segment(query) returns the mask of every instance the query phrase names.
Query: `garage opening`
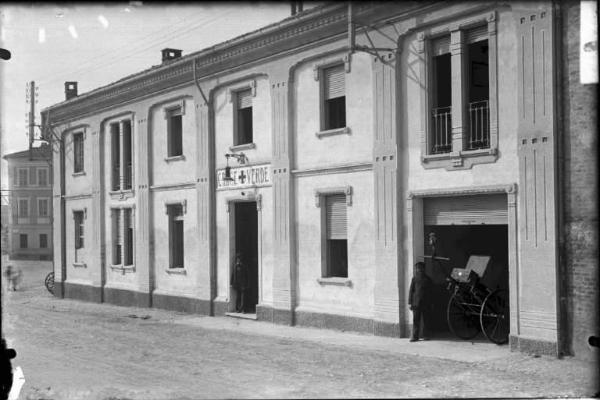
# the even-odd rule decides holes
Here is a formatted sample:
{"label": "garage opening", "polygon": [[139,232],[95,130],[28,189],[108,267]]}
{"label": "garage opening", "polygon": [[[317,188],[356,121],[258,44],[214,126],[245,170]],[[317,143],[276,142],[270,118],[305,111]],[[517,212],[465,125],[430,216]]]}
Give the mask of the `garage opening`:
{"label": "garage opening", "polygon": [[[452,335],[448,326],[447,309],[451,294],[447,289],[447,278],[454,268],[465,268],[469,261],[470,256],[489,256],[489,260],[479,282],[490,290],[501,289],[508,291],[509,282],[508,253],[508,231],[507,200],[505,194],[486,195],[428,198],[424,199],[424,234],[425,254],[430,255],[432,251],[429,241],[430,234],[434,234],[436,238],[435,251],[437,256],[448,258],[450,261],[436,261],[426,258],[426,271],[433,284],[431,292],[432,298],[432,308],[428,322],[431,334],[438,337]],[[480,334],[478,338],[486,339]]]}

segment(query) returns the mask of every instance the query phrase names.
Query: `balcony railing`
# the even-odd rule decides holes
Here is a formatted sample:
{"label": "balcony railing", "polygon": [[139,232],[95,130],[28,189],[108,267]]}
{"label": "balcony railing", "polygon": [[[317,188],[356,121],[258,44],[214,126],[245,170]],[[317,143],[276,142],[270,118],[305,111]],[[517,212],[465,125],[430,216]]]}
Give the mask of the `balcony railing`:
{"label": "balcony railing", "polygon": [[487,100],[482,101],[469,103],[469,133],[467,147],[468,150],[472,150],[485,148],[489,148],[490,139],[489,118],[489,104]]}
{"label": "balcony railing", "polygon": [[437,154],[451,152],[452,144],[451,131],[452,133],[451,107],[440,107],[432,109],[432,143],[431,154]]}

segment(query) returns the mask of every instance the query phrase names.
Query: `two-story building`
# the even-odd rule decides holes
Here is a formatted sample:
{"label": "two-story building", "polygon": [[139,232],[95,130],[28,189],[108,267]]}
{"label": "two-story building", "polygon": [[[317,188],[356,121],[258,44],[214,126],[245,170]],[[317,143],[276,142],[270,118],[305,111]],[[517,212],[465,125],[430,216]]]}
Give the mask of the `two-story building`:
{"label": "two-story building", "polygon": [[[471,255],[491,257],[484,276],[486,286],[503,294],[505,315],[500,323],[509,333],[511,348],[553,354],[593,354],[581,340],[597,332],[597,322],[568,317],[577,282],[567,287],[563,281],[577,261],[559,262],[578,255],[565,252],[563,181],[563,97],[561,57],[578,43],[566,39],[570,28],[562,23],[579,9],[550,2],[396,3],[333,4],[309,10],[243,36],[183,57],[176,49],[163,49],[163,64],[78,96],[74,82],[67,87],[68,100],[43,110],[43,118],[59,140],[54,159],[55,265],[56,295],[98,302],[156,307],[223,316],[235,310],[235,292],[229,284],[236,253],[250,269],[249,312],[256,320],[367,332],[405,338],[412,324],[407,298],[414,262],[428,260],[427,271],[435,283],[433,327],[439,335],[446,333],[449,296],[444,280],[454,267],[465,267]],[[451,261],[431,261],[430,234],[437,236],[436,254]],[[597,290],[581,301],[592,302]],[[591,168],[598,157],[590,152]]]}
{"label": "two-story building", "polygon": [[52,234],[52,153],[49,145],[44,145],[27,150],[4,155],[3,158],[7,161],[9,176],[8,187],[9,205],[10,209],[8,213],[8,245],[7,252],[11,259],[52,260],[53,249]]}

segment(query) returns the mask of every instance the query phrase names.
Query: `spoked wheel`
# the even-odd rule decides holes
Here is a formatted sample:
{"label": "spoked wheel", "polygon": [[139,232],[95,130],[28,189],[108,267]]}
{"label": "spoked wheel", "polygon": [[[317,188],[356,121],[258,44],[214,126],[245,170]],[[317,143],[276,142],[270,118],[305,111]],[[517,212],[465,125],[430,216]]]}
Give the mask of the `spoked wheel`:
{"label": "spoked wheel", "polygon": [[50,293],[53,294],[54,294],[54,272],[51,272],[46,276],[45,281],[45,286]]}
{"label": "spoked wheel", "polygon": [[478,318],[479,313],[475,311],[473,305],[462,296],[455,293],[451,298],[448,304],[447,311],[447,320],[449,328],[453,334],[462,339],[467,340],[474,338],[478,333],[480,328]]}
{"label": "spoked wheel", "polygon": [[485,299],[481,307],[480,322],[482,331],[487,338],[494,343],[499,344],[504,344],[508,342],[510,316],[509,311],[509,299],[507,290],[501,289],[497,289],[489,294]]}

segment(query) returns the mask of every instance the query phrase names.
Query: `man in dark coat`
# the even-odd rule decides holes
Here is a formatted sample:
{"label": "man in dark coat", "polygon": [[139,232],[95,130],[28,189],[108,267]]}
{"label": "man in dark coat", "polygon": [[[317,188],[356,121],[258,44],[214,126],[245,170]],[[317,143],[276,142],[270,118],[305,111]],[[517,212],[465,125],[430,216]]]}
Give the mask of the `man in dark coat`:
{"label": "man in dark coat", "polygon": [[231,274],[231,280],[230,278],[231,286],[237,291],[236,300],[236,312],[241,313],[245,313],[245,298],[247,294],[248,284],[248,275],[246,267],[241,260],[241,255],[239,252],[236,256],[236,260]]}
{"label": "man in dark coat", "polygon": [[410,284],[408,304],[410,309],[413,313],[413,326],[412,335],[410,340],[411,342],[418,341],[420,328],[422,327],[423,339],[426,340],[427,338],[426,314],[429,308],[430,302],[429,296],[430,294],[431,281],[425,272],[425,263],[421,262],[415,263],[415,272]]}

